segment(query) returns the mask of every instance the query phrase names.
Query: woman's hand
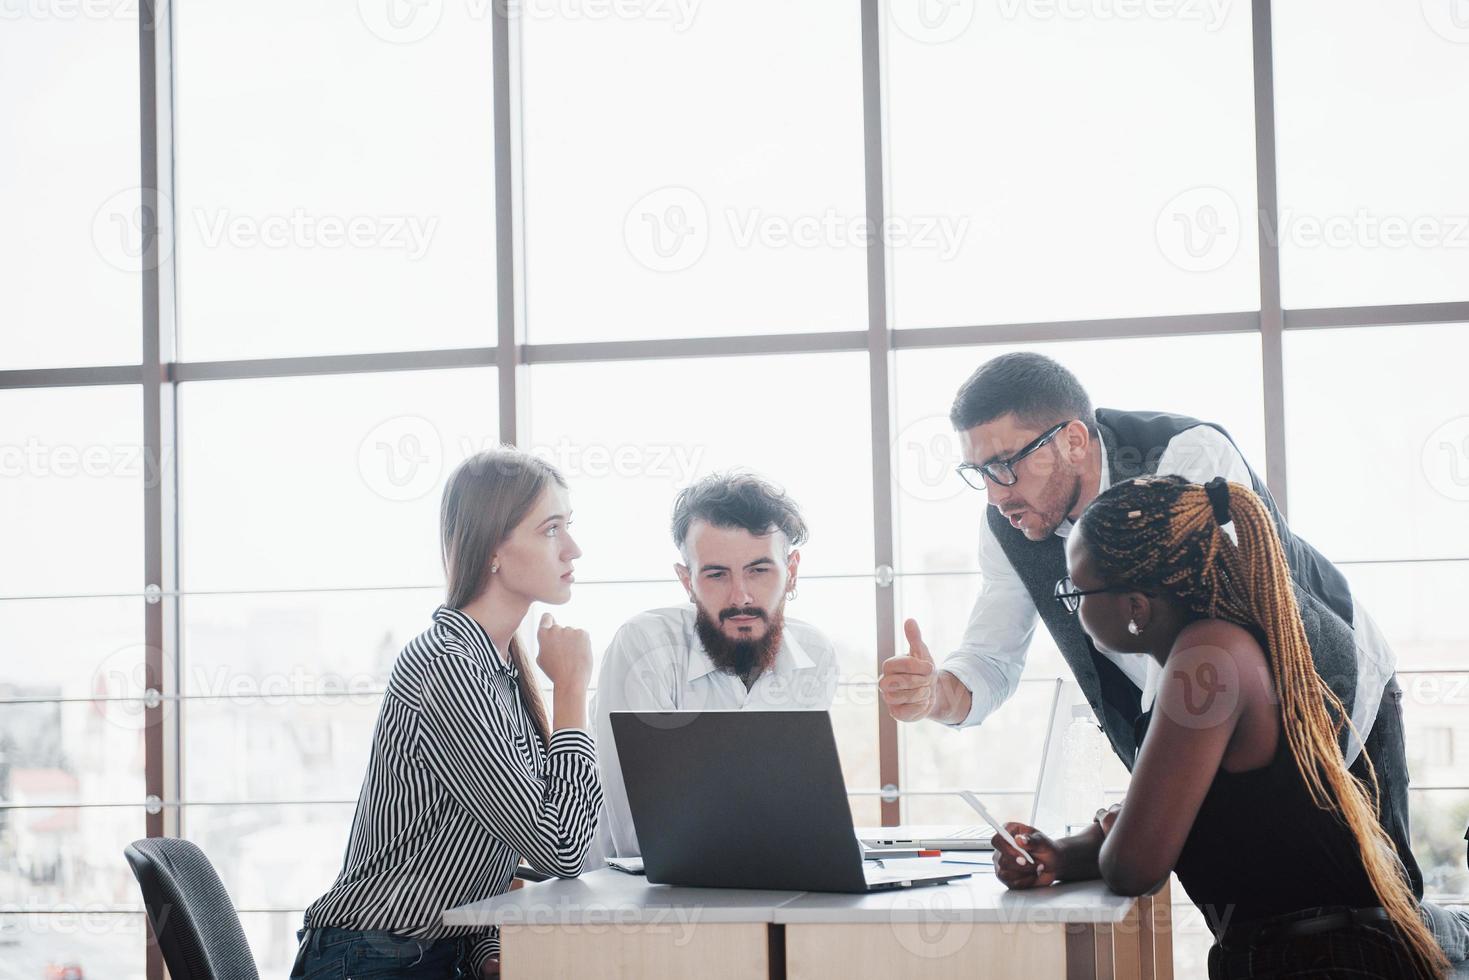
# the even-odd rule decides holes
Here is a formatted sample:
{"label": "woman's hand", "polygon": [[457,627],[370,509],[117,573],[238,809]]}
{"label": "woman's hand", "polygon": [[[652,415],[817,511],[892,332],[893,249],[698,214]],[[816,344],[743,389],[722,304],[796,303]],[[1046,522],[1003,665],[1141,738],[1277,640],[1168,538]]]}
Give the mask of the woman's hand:
{"label": "woman's hand", "polygon": [[582,630],[557,626],[550,612],[542,615],[538,633],[537,664],[553,683],[552,706],[552,728],[557,731],[572,729],[588,731],[587,692],[591,676],[592,658],[589,634]]}
{"label": "woman's hand", "polygon": [[[1024,850],[1016,850],[997,833],[992,839],[996,875],[1008,889],[1023,889],[1047,886],[1058,880],[1061,855],[1056,843],[1044,833],[1031,826],[1017,822],[1009,822],[1005,826]],[[1018,859],[1023,852],[1029,860],[1024,864]]]}
{"label": "woman's hand", "polygon": [[538,643],[537,664],[557,688],[579,688],[584,692],[589,685],[592,667],[592,657],[589,633],[582,630],[557,625],[548,611],[542,616],[538,631]]}

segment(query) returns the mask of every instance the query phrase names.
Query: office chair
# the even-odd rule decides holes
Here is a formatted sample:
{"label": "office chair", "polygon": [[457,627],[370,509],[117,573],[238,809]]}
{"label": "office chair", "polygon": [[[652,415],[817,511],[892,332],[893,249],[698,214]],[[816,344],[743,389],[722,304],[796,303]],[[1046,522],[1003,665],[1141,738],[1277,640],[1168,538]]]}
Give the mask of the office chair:
{"label": "office chair", "polygon": [[123,851],[140,886],[151,929],[173,980],[259,980],[259,976],[235,908],[209,860],[195,844],[179,838],[148,838],[135,841]]}

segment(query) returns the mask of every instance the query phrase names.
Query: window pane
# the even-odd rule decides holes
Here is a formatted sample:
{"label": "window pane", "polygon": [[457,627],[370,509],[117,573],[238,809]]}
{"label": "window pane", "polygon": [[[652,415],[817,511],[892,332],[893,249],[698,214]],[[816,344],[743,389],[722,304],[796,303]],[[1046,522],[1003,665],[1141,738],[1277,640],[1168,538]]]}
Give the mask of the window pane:
{"label": "window pane", "polygon": [[[0,804],[37,806],[47,804],[142,803],[145,795],[144,775],[143,702],[0,702]],[[24,690],[0,687],[0,699],[32,696]]]}
{"label": "window pane", "polygon": [[340,870],[356,804],[190,806],[182,808],[183,835],[197,844],[209,856],[238,909],[304,909],[330,887]]}
{"label": "window pane", "polygon": [[1288,332],[1284,338],[1286,422],[1292,526],[1333,560],[1383,560],[1469,557],[1469,412],[1463,393],[1461,366],[1469,356],[1469,326],[1458,324]]}
{"label": "window pane", "polygon": [[438,539],[438,510],[443,483],[456,464],[470,453],[498,444],[496,376],[490,368],[372,375],[191,383],[180,388],[180,496],[183,579],[187,590],[427,585],[443,582]]}
{"label": "window pane", "polygon": [[1410,789],[1410,810],[1412,817],[1413,852],[1424,874],[1426,900],[1462,903],[1469,899],[1469,871],[1466,871],[1464,833],[1469,817],[1469,792],[1442,790]]}
{"label": "window pane", "polygon": [[584,581],[671,579],[678,556],[668,530],[676,492],[709,472],[746,467],[785,488],[800,507],[810,530],[810,541],[802,550],[802,575],[870,573],[873,567],[872,508],[867,354],[836,354],[533,366],[528,370],[530,449],[558,463],[570,482],[576,521],[572,532],[586,554],[578,563],[578,577]]}
{"label": "window pane", "polygon": [[146,835],[146,815],[142,804],[134,806],[100,807],[65,807],[16,810],[0,809],[0,866],[7,872],[0,876],[0,910],[63,911],[143,907],[139,890],[122,853],[127,844]]}
{"label": "window pane", "polygon": [[386,685],[395,658],[408,641],[431,626],[433,612],[444,599],[442,586],[416,589],[185,596],[182,602],[184,665],[182,690],[191,697],[249,697],[257,703],[281,703],[293,696],[320,697],[325,703],[350,701],[365,691],[380,690]]}
{"label": "window pane", "polygon": [[1453,162],[1469,157],[1469,130],[1458,124],[1469,87],[1469,21],[1455,2],[1333,4],[1326,0],[1273,4],[1283,304],[1295,308],[1465,300],[1469,266],[1469,191]]}
{"label": "window pane", "polygon": [[[145,657],[143,599],[135,597],[109,598],[0,600],[0,690],[10,690],[8,697],[141,697],[145,687],[142,669]],[[134,706],[113,706],[106,710],[129,713]],[[64,629],[57,629],[58,621],[66,624]]]}
{"label": "window pane", "polygon": [[[912,225],[913,240],[891,250],[892,294],[898,327],[1249,310],[1258,306],[1250,7],[1248,3],[1132,5],[1027,3],[926,5],[918,0],[891,0],[887,5],[887,113],[892,217]],[[919,247],[925,221],[943,230],[940,247]]]}
{"label": "window pane", "polygon": [[391,4],[270,1],[242,7],[192,0],[176,10],[181,349],[190,360],[494,345],[496,332],[491,32],[488,3],[412,5],[401,18]]}
{"label": "window pane", "polygon": [[960,460],[957,438],[948,420],[952,400],[962,382],[986,360],[1012,350],[1031,349],[1056,358],[1075,373],[1088,390],[1094,406],[1171,412],[1217,423],[1225,427],[1259,476],[1265,477],[1264,430],[1259,341],[1253,333],[1159,339],[1091,341],[1019,346],[992,346],[900,351],[896,358],[895,398],[897,410],[894,446],[899,568],[903,572],[976,571],[978,534],[986,503],[985,495],[968,487],[952,470]]}
{"label": "window pane", "polygon": [[47,969],[54,965],[79,967],[82,975],[92,980],[143,980],[146,974],[146,947],[150,939],[144,913],[113,913],[90,909],[62,914],[0,914],[0,944],[6,945],[5,956],[7,976],[29,980],[47,977]]}
{"label": "window pane", "polygon": [[859,7],[749,1],[698,5],[621,4],[599,17],[579,5],[526,5],[523,32],[526,272],[528,335],[534,343],[862,329],[866,327],[861,53]]}
{"label": "window pane", "polygon": [[142,450],[141,394],[136,386],[54,389],[17,389],[0,392],[0,538],[6,542],[6,561],[0,564],[0,595],[18,596],[128,591],[141,592],[143,485],[157,470]]}
{"label": "window pane", "polygon": [[0,155],[0,212],[6,216],[7,234],[0,236],[0,268],[6,269],[0,369],[137,363],[141,356],[141,256],[137,5],[106,4],[106,16],[95,16],[98,6],[20,3],[7,6],[0,38],[0,90],[13,94],[0,105],[0,133],[4,133],[5,152]]}
{"label": "window pane", "polygon": [[[1469,667],[1469,625],[1461,617],[1444,613],[1458,608],[1469,585],[1469,561],[1434,561],[1428,562],[1349,564],[1342,566],[1355,597],[1365,606],[1393,649],[1398,666],[1404,670]],[[1430,701],[1441,686],[1445,697],[1460,689],[1457,680],[1436,681],[1426,677],[1413,682],[1422,685]],[[1408,683],[1403,680],[1404,691],[1411,694]]]}
{"label": "window pane", "polygon": [[[284,697],[266,695],[242,698],[191,700],[183,705],[183,720],[189,734],[184,765],[184,798],[189,801],[244,803],[289,800],[355,800],[361,787],[371,749],[373,730],[382,702],[381,693],[361,691],[350,694],[331,694]],[[212,760],[231,759],[230,766],[211,765]]]}
{"label": "window pane", "polygon": [[242,912],[239,918],[261,976],[287,976],[292,969],[299,945],[295,932],[302,928],[304,909],[285,912]]}

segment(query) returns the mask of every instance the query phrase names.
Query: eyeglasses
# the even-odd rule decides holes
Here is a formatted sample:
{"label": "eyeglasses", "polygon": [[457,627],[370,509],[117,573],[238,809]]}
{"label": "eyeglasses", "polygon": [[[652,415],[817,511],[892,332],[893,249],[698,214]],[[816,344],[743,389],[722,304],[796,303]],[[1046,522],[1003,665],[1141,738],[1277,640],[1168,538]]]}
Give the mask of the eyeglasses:
{"label": "eyeglasses", "polygon": [[1053,597],[1062,604],[1068,613],[1074,614],[1078,611],[1082,597],[1095,594],[1113,592],[1117,593],[1136,592],[1152,598],[1153,594],[1145,591],[1123,586],[1111,586],[1087,590],[1078,590],[1070,577],[1066,576],[1056,582],[1053,592]]}
{"label": "eyeglasses", "polygon": [[983,464],[963,463],[956,467],[958,474],[974,489],[984,491],[986,479],[1000,486],[1013,486],[1019,481],[1014,469],[1015,465],[1053,440],[1057,434],[1074,420],[1067,420],[1052,427],[1008,458],[992,460]]}

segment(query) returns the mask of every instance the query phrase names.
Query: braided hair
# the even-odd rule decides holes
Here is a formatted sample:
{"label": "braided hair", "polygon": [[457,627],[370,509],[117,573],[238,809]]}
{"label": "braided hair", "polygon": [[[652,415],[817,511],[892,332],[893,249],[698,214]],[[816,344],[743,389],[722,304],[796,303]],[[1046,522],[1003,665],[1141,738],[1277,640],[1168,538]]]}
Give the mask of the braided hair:
{"label": "braided hair", "polygon": [[[1113,486],[1087,507],[1077,529],[1101,578],[1110,586],[1126,586],[1169,595],[1193,615],[1227,621],[1262,632],[1282,713],[1282,729],[1312,800],[1320,808],[1338,812],[1355,838],[1372,887],[1406,944],[1420,974],[1445,976],[1449,964],[1422,919],[1404,869],[1376,815],[1377,780],[1369,758],[1367,786],[1350,774],[1339,748],[1339,733],[1348,716],[1341,701],[1316,672],[1285,555],[1270,512],[1249,487],[1217,478],[1206,485],[1192,484],[1177,476],[1142,477]],[[1222,530],[1232,520],[1238,544]]]}

